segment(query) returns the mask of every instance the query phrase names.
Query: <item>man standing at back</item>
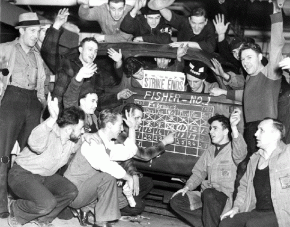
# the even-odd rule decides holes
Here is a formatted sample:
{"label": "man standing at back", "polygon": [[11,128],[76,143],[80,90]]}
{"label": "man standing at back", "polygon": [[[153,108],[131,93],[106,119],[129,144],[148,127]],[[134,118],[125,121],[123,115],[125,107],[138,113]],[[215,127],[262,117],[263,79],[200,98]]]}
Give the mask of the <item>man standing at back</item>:
{"label": "man standing at back", "polygon": [[132,8],[131,6],[125,4],[125,0],[108,0],[108,3],[103,4],[99,6],[96,6],[92,8],[89,8],[89,0],[78,0],[78,4],[81,4],[79,11],[79,16],[83,19],[91,21],[97,21],[102,29],[102,34],[98,33],[94,35],[95,39],[99,42],[124,42],[131,41],[132,35],[124,33],[125,32],[120,31],[120,25],[125,16]]}
{"label": "man standing at back", "polygon": [[[33,128],[39,124],[41,113],[42,105],[45,105],[44,88],[45,74],[43,66],[43,62],[39,53],[35,46],[39,37],[40,23],[36,13],[24,13],[19,16],[19,24],[14,28],[19,29],[20,36],[15,41],[0,44],[0,60],[6,62],[9,73],[1,80],[2,75],[0,73],[0,86],[4,84],[3,94],[5,92],[1,103],[0,112],[0,218],[4,218],[8,216],[7,201],[7,168],[11,165],[10,160],[10,155],[15,142],[18,141],[21,150],[25,147],[28,138]],[[0,96],[2,95],[0,90]]]}
{"label": "man standing at back", "polygon": [[183,43],[188,43],[189,47],[201,49],[208,52],[214,52],[216,46],[215,29],[211,21],[208,21],[207,13],[204,7],[200,6],[193,8],[188,18],[178,15],[173,12],[167,8],[172,1],[153,0],[148,5],[151,9],[160,10],[161,15],[167,20],[169,25],[170,25],[178,30],[177,41],[179,42],[172,43],[171,46],[177,47]]}

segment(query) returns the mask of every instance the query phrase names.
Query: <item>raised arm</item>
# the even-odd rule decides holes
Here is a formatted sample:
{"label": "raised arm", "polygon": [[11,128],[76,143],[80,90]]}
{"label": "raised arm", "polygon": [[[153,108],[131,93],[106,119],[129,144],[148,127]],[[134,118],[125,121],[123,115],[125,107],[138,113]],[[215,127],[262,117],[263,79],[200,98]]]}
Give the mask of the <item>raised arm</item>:
{"label": "raised arm", "polygon": [[285,41],[283,35],[283,20],[281,10],[277,5],[277,1],[273,1],[273,13],[271,16],[271,24],[272,22],[271,29],[270,51],[269,56],[269,62],[266,68],[267,72],[265,75],[270,79],[275,80],[279,79],[281,78],[281,74],[278,69],[279,67],[279,63],[282,59],[282,49],[284,45]]}
{"label": "raised arm", "polygon": [[232,156],[234,161],[237,166],[241,161],[243,161],[247,154],[247,146],[244,140],[242,135],[238,132],[237,126],[241,119],[241,111],[239,108],[235,108],[230,117],[230,121],[232,132],[232,149],[233,147]]}

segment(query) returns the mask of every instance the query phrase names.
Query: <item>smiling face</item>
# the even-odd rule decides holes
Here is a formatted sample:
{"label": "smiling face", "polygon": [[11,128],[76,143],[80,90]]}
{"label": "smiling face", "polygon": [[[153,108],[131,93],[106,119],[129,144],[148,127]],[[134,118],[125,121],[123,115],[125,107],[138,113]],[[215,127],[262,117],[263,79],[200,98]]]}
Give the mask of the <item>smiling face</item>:
{"label": "smiling face", "polygon": [[168,66],[171,61],[171,59],[167,58],[154,58],[155,62],[156,61],[158,69],[159,68],[163,68],[163,69],[168,67]]}
{"label": "smiling face", "polygon": [[96,42],[90,41],[86,41],[80,48],[79,46],[80,58],[81,60],[86,63],[92,63],[95,59],[97,55],[98,50],[98,46]]}
{"label": "smiling face", "polygon": [[209,132],[211,139],[212,143],[215,144],[220,145],[225,144],[228,140],[228,134],[229,130],[226,128],[224,128],[221,122],[216,120],[217,121],[213,121],[210,126],[210,134]]}
{"label": "smiling face", "polygon": [[241,60],[243,68],[244,68],[249,76],[254,75],[258,72],[261,67],[262,63],[261,62],[262,58],[262,54],[258,54],[258,53],[251,49],[246,49],[241,52]]}
{"label": "smiling face", "polygon": [[22,45],[23,43],[26,47],[30,48],[34,47],[39,38],[40,26],[33,26],[32,27],[20,28],[19,30],[20,34],[20,38],[22,41]]}
{"label": "smiling face", "polygon": [[194,34],[197,35],[199,35],[203,29],[206,25],[207,23],[207,19],[203,16],[192,16],[190,17],[189,18],[189,22]]}
{"label": "smiling face", "polygon": [[124,13],[125,8],[125,4],[122,2],[114,3],[116,2],[109,2],[108,7],[108,11],[109,11],[111,16],[115,21],[119,21],[122,17]]}
{"label": "smiling face", "polygon": [[160,21],[161,17],[161,15],[159,14],[151,14],[153,15],[149,14],[151,15],[145,15],[145,17],[149,26],[151,27],[149,28],[156,28],[158,25]]}

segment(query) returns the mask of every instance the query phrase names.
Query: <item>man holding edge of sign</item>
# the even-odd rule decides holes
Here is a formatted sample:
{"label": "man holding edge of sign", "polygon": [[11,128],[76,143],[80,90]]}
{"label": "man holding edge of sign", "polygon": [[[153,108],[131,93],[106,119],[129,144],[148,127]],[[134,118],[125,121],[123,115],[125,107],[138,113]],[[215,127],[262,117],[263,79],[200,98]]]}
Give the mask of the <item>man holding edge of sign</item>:
{"label": "man holding edge of sign", "polygon": [[[242,136],[238,131],[237,126],[241,118],[241,110],[236,108],[231,115],[229,119],[223,115],[217,115],[212,117],[207,121],[210,125],[210,135],[212,144],[205,151],[196,163],[192,170],[192,174],[186,183],[185,187],[173,194],[170,204],[173,210],[184,219],[192,225],[196,227],[203,226],[218,226],[220,219],[220,215],[230,210],[233,201],[234,184],[236,176],[237,165],[246,157],[247,151],[245,142]],[[201,183],[201,192],[192,190],[197,188]]]}

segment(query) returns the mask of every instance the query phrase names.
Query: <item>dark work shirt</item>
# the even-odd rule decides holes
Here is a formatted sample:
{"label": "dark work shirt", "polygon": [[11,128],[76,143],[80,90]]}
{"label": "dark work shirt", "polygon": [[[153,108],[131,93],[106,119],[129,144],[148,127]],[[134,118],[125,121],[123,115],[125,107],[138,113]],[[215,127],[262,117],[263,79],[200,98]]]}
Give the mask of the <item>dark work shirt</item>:
{"label": "dark work shirt", "polygon": [[271,197],[271,190],[269,172],[269,166],[265,167],[267,168],[261,169],[261,170],[257,167],[254,178],[253,182],[256,196],[257,201],[256,204],[256,210],[259,211],[274,211],[273,205]]}
{"label": "dark work shirt", "polygon": [[170,25],[178,30],[177,37],[177,41],[188,41],[197,42],[202,50],[206,51],[211,53],[215,51],[216,47],[216,40],[215,29],[213,23],[209,20],[203,29],[200,34],[196,35],[194,34],[189,22],[188,17],[184,17],[176,14],[172,11],[172,17],[170,21],[167,21]]}
{"label": "dark work shirt", "polygon": [[216,143],[215,148],[216,146],[215,153],[215,158],[218,154],[230,141],[224,144],[220,145],[218,145]]}

